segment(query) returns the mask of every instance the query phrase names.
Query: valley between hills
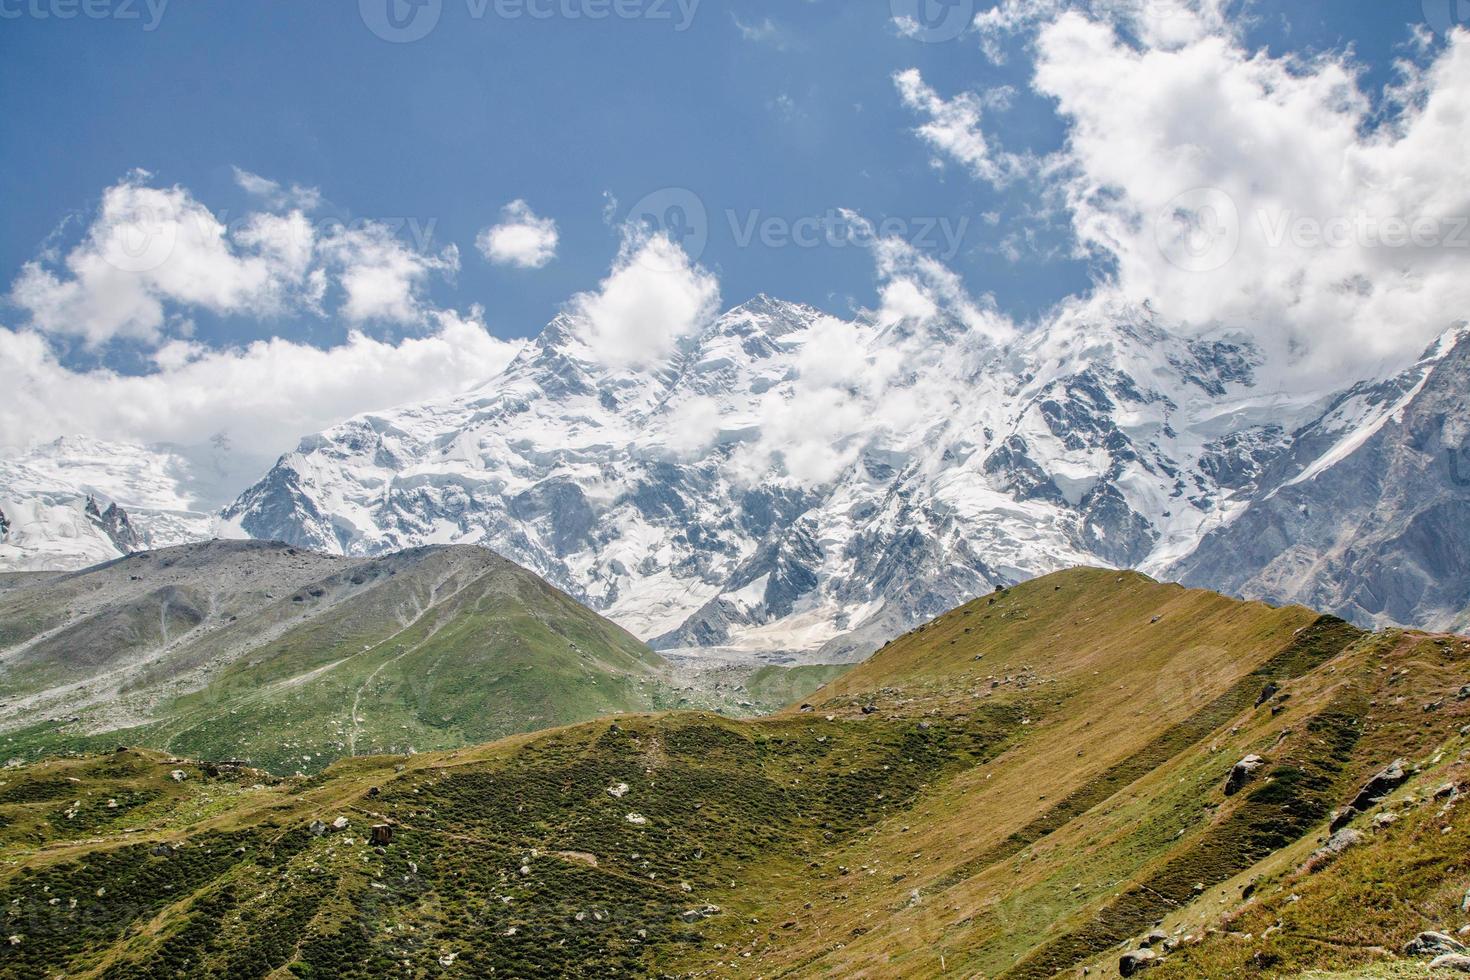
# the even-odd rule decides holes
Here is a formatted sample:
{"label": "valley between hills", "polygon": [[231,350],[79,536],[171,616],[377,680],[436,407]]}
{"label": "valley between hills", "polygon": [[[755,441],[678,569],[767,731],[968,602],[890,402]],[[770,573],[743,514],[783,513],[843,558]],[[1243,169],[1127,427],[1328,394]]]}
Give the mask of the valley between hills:
{"label": "valley between hills", "polygon": [[[1458,932],[1469,923],[1470,639],[1404,630],[1368,631],[1306,609],[1240,601],[1127,572],[1071,569],[977,598],[907,633],[839,676],[765,681],[765,694],[800,692],[759,718],[752,675],[726,686],[733,705],[685,705],[653,652],[509,564],[472,549],[431,549],[378,560],[323,559],[279,546],[252,545],[225,564],[271,570],[268,601],[199,549],[136,556],[63,579],[8,581],[4,590],[7,767],[0,774],[0,977],[1015,977],[1449,976],[1468,965]],[[69,719],[34,720],[57,684],[98,698]],[[496,731],[498,696],[539,708],[535,732]],[[160,617],[158,593],[167,572],[180,576]]]}

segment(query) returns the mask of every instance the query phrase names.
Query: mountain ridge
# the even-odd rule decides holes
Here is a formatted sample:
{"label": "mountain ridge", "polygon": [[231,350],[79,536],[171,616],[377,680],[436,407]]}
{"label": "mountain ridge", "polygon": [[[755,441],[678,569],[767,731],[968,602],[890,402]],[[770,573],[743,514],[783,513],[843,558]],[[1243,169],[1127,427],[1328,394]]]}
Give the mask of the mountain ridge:
{"label": "mountain ridge", "polygon": [[[1309,529],[1286,514],[1282,501],[1318,493],[1323,473],[1389,466],[1383,440],[1411,438],[1390,420],[1397,409],[1436,399],[1448,450],[1470,415],[1454,376],[1470,342],[1463,326],[1450,329],[1414,367],[1337,391],[1265,390],[1263,355],[1247,339],[1224,331],[1200,338],[1171,331],[1147,309],[1069,310],[1047,327],[999,345],[953,321],[841,321],[815,309],[758,295],[684,338],[670,359],[640,368],[604,364],[576,316],[561,314],[500,374],[467,393],[360,416],[305,439],[223,512],[213,533],[269,539],[339,554],[372,555],[427,543],[480,543],[519,562],[663,650],[718,647],[770,662],[848,662],[971,595],[1074,564],[1133,567],[1250,597],[1309,602],[1370,625],[1454,626],[1470,614],[1470,597],[1437,594],[1418,580],[1392,603],[1353,596],[1367,572],[1315,553],[1344,545],[1292,540]],[[1438,500],[1452,511],[1467,491],[1445,468],[1420,466],[1401,494],[1382,505],[1411,517]],[[1470,581],[1467,560],[1420,537],[1395,539],[1395,565],[1425,568],[1444,582]],[[1348,491],[1363,519],[1379,502],[1361,478]],[[1323,493],[1319,515],[1341,502]]]}

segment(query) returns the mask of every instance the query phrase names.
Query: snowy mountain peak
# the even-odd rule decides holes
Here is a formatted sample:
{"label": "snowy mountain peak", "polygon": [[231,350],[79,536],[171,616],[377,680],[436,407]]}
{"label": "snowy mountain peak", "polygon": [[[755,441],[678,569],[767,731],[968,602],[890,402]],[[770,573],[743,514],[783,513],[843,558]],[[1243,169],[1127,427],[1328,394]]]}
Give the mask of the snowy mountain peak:
{"label": "snowy mountain peak", "polygon": [[[1065,566],[1100,564],[1191,574],[1270,597],[1299,596],[1284,578],[1236,578],[1221,558],[1247,529],[1279,552],[1292,542],[1253,523],[1332,474],[1377,466],[1386,445],[1426,437],[1405,427],[1426,399],[1445,399],[1470,331],[1452,329],[1413,368],[1336,393],[1260,387],[1263,354],[1241,337],[1175,333],[1148,309],[1066,310],[1043,329],[1000,343],[954,319],[841,320],[813,308],[758,296],[689,330],[666,356],[642,367],[604,360],[581,314],[563,313],[501,373],[466,393],[357,417],[304,440],[224,511],[218,529],[197,522],[177,530],[276,539],[325,552],[370,555],[423,544],[474,543],[494,548],[659,646],[727,646],[768,658],[847,659],[976,593]],[[86,496],[122,504],[142,543],[156,543],[168,524],[112,487],[146,502],[167,501],[169,465],[137,449],[72,443],[0,470],[0,508],[11,525],[5,547],[13,548],[25,524],[72,527],[110,557],[119,547],[86,514]],[[1470,412],[1442,409],[1447,440]],[[12,568],[36,558],[0,551]]]}

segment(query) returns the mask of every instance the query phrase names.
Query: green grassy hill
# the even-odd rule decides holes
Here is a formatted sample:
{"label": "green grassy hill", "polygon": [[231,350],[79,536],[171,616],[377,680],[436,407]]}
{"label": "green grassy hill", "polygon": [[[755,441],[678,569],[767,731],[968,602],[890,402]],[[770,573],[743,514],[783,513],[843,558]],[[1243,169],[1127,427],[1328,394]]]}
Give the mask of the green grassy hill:
{"label": "green grassy hill", "polygon": [[[1410,633],[1365,634],[1338,620],[1155,583],[1135,574],[1082,570],[1053,575],[971,603],[892,643],[870,660],[774,717],[744,722],[705,713],[641,713],[444,752],[345,759],[314,776],[284,778],[133,749],[0,771],[0,977],[427,977],[431,976],[994,977],[1117,976],[1121,954],[1160,928],[1158,977],[1425,975],[1426,960],[1401,951],[1419,931],[1465,926],[1467,812],[1459,802],[1470,783],[1469,642]],[[1405,760],[1403,784],[1342,822],[1357,841],[1334,858],[1318,855],[1334,813],[1395,758]],[[1231,769],[1251,754],[1261,763],[1227,795]]]}
{"label": "green grassy hill", "polygon": [[504,735],[658,705],[663,661],[642,643],[514,564],[478,548],[427,548],[378,559],[338,559],[256,542],[216,542],[138,555],[37,586],[0,594],[0,755],[25,758],[60,749],[110,748],[120,741],[212,760],[238,759],[278,773],[313,772],[342,756],[441,749],[488,741]]}

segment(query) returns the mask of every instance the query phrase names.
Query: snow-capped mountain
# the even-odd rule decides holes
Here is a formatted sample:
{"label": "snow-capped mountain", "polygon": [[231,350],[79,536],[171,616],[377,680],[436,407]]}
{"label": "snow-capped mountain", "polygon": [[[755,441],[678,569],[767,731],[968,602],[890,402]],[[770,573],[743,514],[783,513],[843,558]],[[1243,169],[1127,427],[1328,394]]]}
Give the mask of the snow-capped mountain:
{"label": "snow-capped mountain", "polygon": [[480,542],[526,565],[659,647],[732,646],[750,651],[815,653],[825,659],[854,655],[971,595],[1057,568],[1089,562],[1164,569],[1245,508],[1270,465],[1289,450],[1291,431],[1319,411],[1311,394],[1260,392],[1253,377],[1261,355],[1244,340],[1191,341],[1166,331],[1146,310],[1061,318],[1048,329],[999,345],[946,320],[928,323],[839,322],[816,311],[762,297],[731,311],[683,342],[675,356],[647,370],[610,369],[596,358],[575,318],[561,317],[502,374],[469,394],[351,420],[303,443],[225,512],[239,532],[333,552],[364,555],[423,543]]}
{"label": "snow-capped mountain", "polygon": [[[465,394],[354,418],[301,442],[215,521],[181,505],[184,462],[161,451],[62,443],[0,468],[0,510],[9,522],[0,567],[43,567],[47,549],[20,544],[37,524],[74,549],[68,568],[123,551],[86,512],[86,499],[122,504],[142,543],[154,545],[216,534],[273,539],[334,554],[369,555],[423,544],[478,543],[510,556],[658,647],[728,647],[759,655],[834,660],[864,655],[886,639],[974,594],[1073,564],[1126,566],[1252,597],[1307,602],[1368,622],[1448,627],[1470,607],[1470,559],[1463,545],[1470,467],[1466,372],[1470,332],[1452,329],[1410,370],[1336,393],[1268,383],[1263,354],[1243,337],[1190,338],[1170,330],[1146,309],[1070,309],[1042,329],[999,342],[945,317],[889,323],[838,320],[814,309],[760,297],[715,319],[655,365],[612,366],[577,316],[561,315],[500,374]],[[65,521],[38,509],[65,484]]]}
{"label": "snow-capped mountain", "polygon": [[1170,572],[1187,583],[1334,610],[1356,621],[1378,625],[1400,623],[1460,632],[1470,628],[1470,328],[1461,327],[1443,334],[1418,363],[1391,379],[1359,384],[1336,397],[1321,416],[1295,434],[1289,452],[1278,458],[1236,521],[1214,530]]}
{"label": "snow-capped mountain", "polygon": [[211,537],[217,518],[199,509],[185,493],[189,466],[179,455],[163,447],[150,447],[71,436],[35,448],[0,465],[0,570],[61,570],[87,567],[137,550],[170,546]]}

